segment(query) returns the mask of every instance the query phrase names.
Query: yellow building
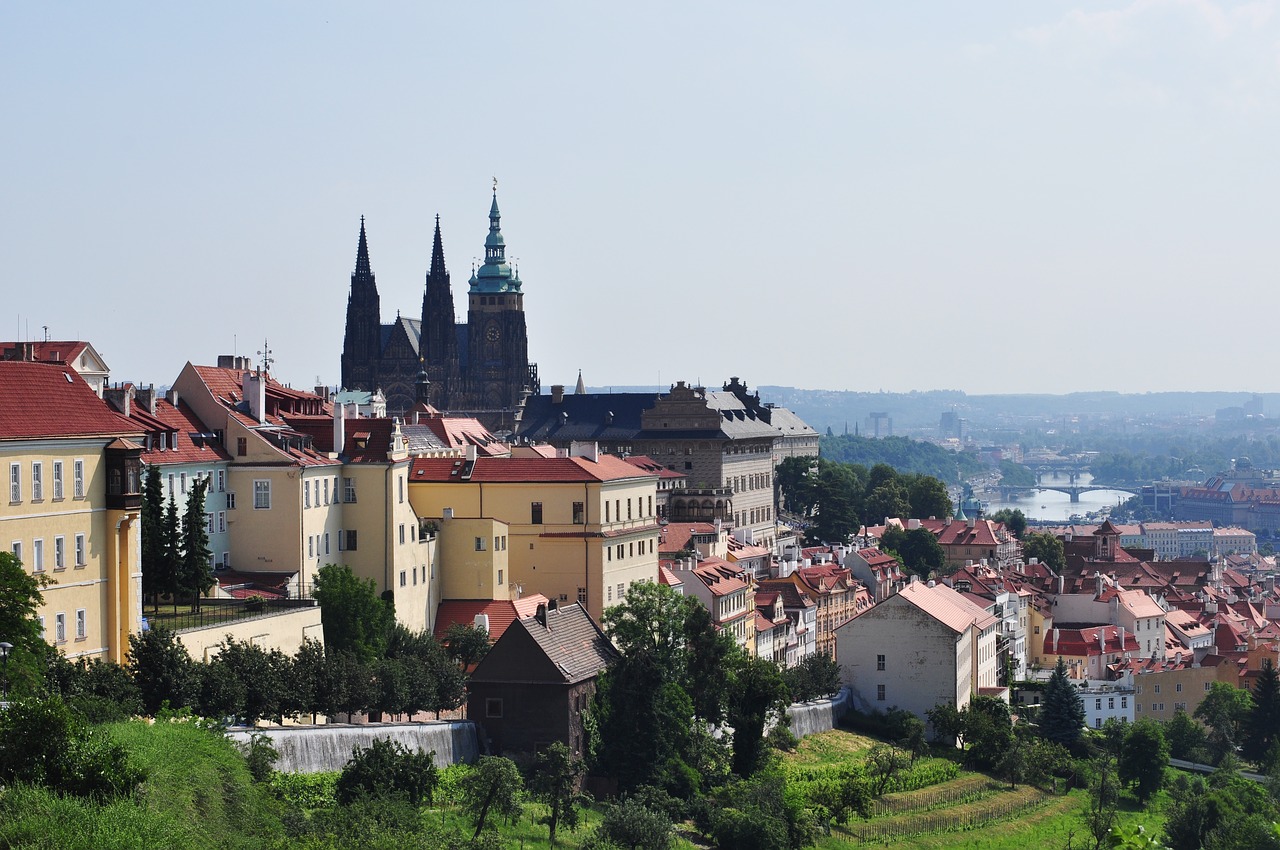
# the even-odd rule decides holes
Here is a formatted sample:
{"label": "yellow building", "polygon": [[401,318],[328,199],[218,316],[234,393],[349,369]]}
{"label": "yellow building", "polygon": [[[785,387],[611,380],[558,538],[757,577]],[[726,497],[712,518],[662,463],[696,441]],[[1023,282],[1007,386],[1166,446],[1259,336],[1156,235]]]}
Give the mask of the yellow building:
{"label": "yellow building", "polygon": [[624,600],[628,587],[639,581],[658,580],[658,523],[655,504],[657,477],[614,456],[588,451],[581,457],[477,457],[473,450],[466,458],[417,458],[410,472],[410,499],[417,515],[440,524],[445,598],[455,586],[464,598],[517,598],[521,594],[540,593],[553,600],[583,603],[597,620],[605,609]]}
{"label": "yellow building", "polygon": [[103,658],[122,663],[128,650],[128,637],[141,628],[140,514],[141,494],[141,448],[138,428],[112,410],[71,367],[53,363],[1,361],[0,374],[0,463],[7,472],[7,500],[0,511],[0,538],[29,570],[48,579],[39,613],[46,638],[69,657]]}

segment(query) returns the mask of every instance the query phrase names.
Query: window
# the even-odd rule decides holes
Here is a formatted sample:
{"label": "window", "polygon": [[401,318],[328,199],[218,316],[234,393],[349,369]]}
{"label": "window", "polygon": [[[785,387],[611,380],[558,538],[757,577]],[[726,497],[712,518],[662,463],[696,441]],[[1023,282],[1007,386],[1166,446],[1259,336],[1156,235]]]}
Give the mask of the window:
{"label": "window", "polygon": [[340,552],[345,550],[345,532],[342,530],[338,530],[338,551]]}
{"label": "window", "polygon": [[73,462],[73,498],[80,499],[84,498],[84,465],[83,460],[78,459]]}
{"label": "window", "polygon": [[346,542],[346,549],[353,551],[357,549],[357,534],[356,530],[348,530],[346,533],[347,537]]}
{"label": "window", "polygon": [[606,601],[611,603],[613,600],[613,590],[612,586],[607,586],[606,589],[607,593],[607,597]]}
{"label": "window", "polygon": [[75,535],[74,542],[75,550],[74,554],[75,558],[75,566],[82,567],[86,565],[86,539],[84,533],[79,533]]}
{"label": "window", "polygon": [[486,717],[491,718],[503,718],[503,698],[486,698],[485,705],[485,709]]}
{"label": "window", "polygon": [[624,598],[625,587],[624,583],[618,583],[617,588],[617,597],[620,602]]}
{"label": "window", "polygon": [[630,520],[633,518],[632,509],[632,499],[628,497],[627,504],[627,519]]}
{"label": "window", "polygon": [[497,572],[497,585],[504,585],[504,572],[501,568]]}
{"label": "window", "polygon": [[221,561],[223,569],[229,569],[231,565],[230,552],[222,552],[222,561]]}
{"label": "window", "polygon": [[303,483],[304,509],[311,507],[311,488],[310,484],[304,481]]}
{"label": "window", "polygon": [[[605,522],[610,522],[610,504],[606,499],[604,503],[605,513]],[[13,498],[12,501],[17,501],[17,498]]]}
{"label": "window", "polygon": [[653,497],[648,495],[648,505],[647,516],[653,516]]}
{"label": "window", "polygon": [[43,487],[42,462],[32,462],[31,468],[32,490],[32,501],[43,501]]}
{"label": "window", "polygon": [[399,574],[399,583],[400,587],[407,587],[407,572],[402,570]]}
{"label": "window", "polygon": [[577,597],[578,603],[585,606],[587,602],[587,591],[585,587],[579,587],[577,590]]}
{"label": "window", "polygon": [[1182,683],[1176,683],[1175,687],[1175,691],[1179,693],[1181,693],[1183,689],[1183,687]]}
{"label": "window", "polygon": [[33,542],[33,562],[32,566],[34,572],[41,572],[44,570],[43,547],[43,539],[35,539]]}
{"label": "window", "polygon": [[1095,717],[1095,728],[1100,729],[1102,726],[1102,717]]}
{"label": "window", "polygon": [[494,551],[502,551],[503,547],[503,538],[500,536],[494,536]]}
{"label": "window", "polygon": [[64,612],[59,612],[55,614],[55,641],[63,644],[66,640],[66,620]]}
{"label": "window", "polygon": [[883,654],[877,654],[877,671],[886,671],[886,656]]}
{"label": "window", "polygon": [[879,684],[877,687],[877,701],[886,701],[886,686],[883,684]]}
{"label": "window", "polygon": [[1121,709],[1128,709],[1127,700],[1127,696],[1121,696]]}
{"label": "window", "polygon": [[15,558],[20,562],[22,561],[22,545],[21,541],[14,541],[11,545],[11,551]]}
{"label": "window", "polygon": [[225,492],[225,470],[219,469],[217,472],[217,492]]}
{"label": "window", "polygon": [[323,482],[323,505],[330,505],[329,481],[326,477]]}
{"label": "window", "polygon": [[226,494],[227,498],[227,510],[234,510],[236,507],[236,496],[234,492],[229,492]]}
{"label": "window", "polygon": [[255,510],[267,510],[271,508],[271,480],[254,480],[254,506]]}
{"label": "window", "polygon": [[226,518],[226,511],[219,511],[217,514],[217,529],[218,533],[225,533],[227,529]]}
{"label": "window", "polygon": [[180,490],[184,495],[187,491],[187,475],[185,471],[180,474]]}
{"label": "window", "polygon": [[87,610],[82,608],[76,610],[76,640],[84,640],[87,636]]}
{"label": "window", "polygon": [[405,528],[405,524],[401,523],[398,527],[399,539],[399,544],[404,544],[406,539]]}
{"label": "window", "polygon": [[213,534],[215,531],[215,512],[206,512],[206,534]]}
{"label": "window", "polygon": [[1155,684],[1154,687],[1154,693],[1158,694],[1161,693],[1161,685],[1159,684]]}
{"label": "window", "polygon": [[61,536],[54,537],[54,565],[55,569],[65,569],[65,538]]}
{"label": "window", "polygon": [[686,461],[684,464],[684,470],[688,471],[692,470],[693,466],[692,462]]}
{"label": "window", "polygon": [[481,536],[474,537],[474,547],[475,551],[485,551],[486,547],[486,538]]}
{"label": "window", "polygon": [[314,548],[314,537],[308,535],[307,539],[308,545],[308,557],[310,558],[315,556]]}
{"label": "window", "polygon": [[64,497],[64,487],[63,464],[61,461],[54,461],[53,466],[53,500],[62,500]]}
{"label": "window", "polygon": [[325,532],[323,536],[323,544],[324,554],[326,555],[330,554],[330,532]]}
{"label": "window", "polygon": [[46,624],[45,617],[41,614],[38,618],[40,637],[42,640],[46,640]]}
{"label": "window", "polygon": [[237,450],[236,452],[237,456],[243,457],[247,455],[247,437],[237,437]]}
{"label": "window", "polygon": [[403,476],[398,476],[398,499],[399,503],[403,503],[405,500],[405,481]]}
{"label": "window", "polygon": [[1211,683],[1209,682],[1205,682],[1204,685],[1204,691],[1208,692],[1209,691],[1211,690]]}
{"label": "window", "polygon": [[614,513],[617,521],[621,521],[622,514],[621,513],[621,504],[620,499],[616,499],[614,505]]}
{"label": "window", "polygon": [[344,501],[348,503],[354,503],[357,501],[356,496],[356,488],[354,478],[348,477],[344,479]]}
{"label": "window", "polygon": [[10,468],[10,503],[21,502],[21,468],[19,463],[11,463]]}
{"label": "window", "polygon": [[543,505],[540,501],[531,503],[531,523],[536,525],[543,524]]}
{"label": "window", "polygon": [[167,493],[175,493],[175,473],[169,473],[167,477],[168,477],[168,482]]}

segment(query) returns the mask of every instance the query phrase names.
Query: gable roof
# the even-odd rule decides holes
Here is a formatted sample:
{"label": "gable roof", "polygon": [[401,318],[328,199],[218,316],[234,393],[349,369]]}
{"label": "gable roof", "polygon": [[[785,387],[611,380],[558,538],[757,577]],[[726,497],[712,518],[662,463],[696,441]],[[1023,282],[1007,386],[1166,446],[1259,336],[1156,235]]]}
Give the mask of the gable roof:
{"label": "gable roof", "polygon": [[101,399],[74,369],[67,365],[25,361],[0,361],[0,439],[27,439],[45,437],[114,436],[126,434],[141,434],[143,429],[114,411],[107,402]]}
{"label": "gable roof", "polygon": [[952,631],[962,633],[972,626],[983,631],[999,622],[998,618],[972,602],[962,594],[943,584],[931,584],[920,581],[913,581],[904,586],[897,594],[878,604],[858,613],[849,622],[886,604],[892,605],[909,604],[920,610]]}
{"label": "gable roof", "polygon": [[[503,683],[526,682],[550,684],[575,684],[595,677],[618,657],[618,652],[582,606],[576,603],[546,611],[546,626],[534,616],[514,621],[479,664],[470,678],[475,682]],[[538,658],[536,662],[530,662],[529,652]]]}
{"label": "gable roof", "polygon": [[473,625],[477,615],[483,614],[487,616],[489,624],[488,632],[491,643],[499,640],[514,621],[534,616],[538,604],[547,604],[548,600],[543,594],[535,593],[524,596],[518,600],[445,600],[438,605],[434,634],[437,639],[443,640],[450,626],[454,624]]}

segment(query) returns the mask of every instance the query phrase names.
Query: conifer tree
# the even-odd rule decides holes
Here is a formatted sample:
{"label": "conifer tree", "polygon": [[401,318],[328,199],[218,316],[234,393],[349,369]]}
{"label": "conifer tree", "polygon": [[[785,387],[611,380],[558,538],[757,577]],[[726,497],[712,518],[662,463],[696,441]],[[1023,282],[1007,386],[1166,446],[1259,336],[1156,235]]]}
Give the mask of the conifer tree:
{"label": "conifer tree", "polygon": [[214,580],[211,570],[212,555],[209,545],[205,499],[208,482],[206,478],[197,478],[188,494],[182,525],[181,552],[178,564],[177,589],[181,592],[192,594],[194,610],[199,610],[201,595],[212,587]]}
{"label": "conifer tree", "polygon": [[173,600],[176,611],[182,553],[181,525],[173,492],[171,490],[165,508],[163,522],[163,537],[164,555],[156,586],[158,592],[170,594]]}
{"label": "conifer tree", "polygon": [[158,609],[159,596],[165,587],[166,549],[164,526],[165,510],[160,471],[157,465],[148,465],[143,487],[143,495],[141,511],[141,555],[143,594],[151,597],[154,608]]}
{"label": "conifer tree", "polygon": [[1085,713],[1082,700],[1067,676],[1067,669],[1063,659],[1059,658],[1054,671],[1045,689],[1038,719],[1040,736],[1070,749],[1080,738],[1085,721]]}
{"label": "conifer tree", "polygon": [[1261,670],[1252,693],[1252,707],[1247,720],[1247,730],[1243,747],[1244,757],[1263,767],[1271,767],[1263,763],[1273,756],[1272,750],[1280,733],[1280,675],[1270,659],[1263,659]]}

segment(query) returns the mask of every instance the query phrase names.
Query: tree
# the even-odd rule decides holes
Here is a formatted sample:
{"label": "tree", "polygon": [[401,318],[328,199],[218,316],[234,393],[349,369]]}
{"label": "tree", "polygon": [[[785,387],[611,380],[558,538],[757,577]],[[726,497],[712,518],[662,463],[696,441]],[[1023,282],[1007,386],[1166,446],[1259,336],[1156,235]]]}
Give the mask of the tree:
{"label": "tree", "polygon": [[786,668],[783,672],[783,677],[790,691],[792,701],[801,702],[824,697],[836,692],[840,686],[840,669],[836,661],[824,653],[818,652],[807,655],[797,666]]}
{"label": "tree", "polygon": [[566,746],[561,741],[555,741],[538,753],[534,761],[528,784],[532,797],[547,806],[549,812],[540,820],[549,826],[549,842],[555,846],[557,829],[562,822],[572,830],[578,825],[582,798],[577,789],[579,779],[583,771],[582,761],[574,759]]}
{"label": "tree", "polygon": [[506,817],[518,817],[522,808],[520,801],[523,785],[518,768],[511,760],[497,756],[481,756],[477,763],[461,780],[462,806],[475,823],[475,832],[472,838],[478,838],[484,827],[491,811]]}
{"label": "tree", "polygon": [[939,479],[929,475],[911,474],[903,477],[907,488],[911,517],[922,518],[933,517],[942,518],[954,515],[954,507],[945,484]]}
{"label": "tree", "polygon": [[950,703],[940,703],[925,712],[933,731],[934,741],[940,743],[957,743],[963,745],[965,730],[965,718],[963,713]]}
{"label": "tree", "polygon": [[817,516],[812,532],[819,540],[832,541],[843,541],[858,530],[865,485],[865,472],[862,468],[820,460],[818,479],[816,486]]}
{"label": "tree", "polygon": [[1019,509],[1005,508],[990,514],[987,518],[993,521],[1003,523],[1019,540],[1023,537],[1027,528],[1027,519],[1024,513]]}
{"label": "tree", "polygon": [[343,768],[336,785],[336,795],[339,802],[348,805],[363,796],[373,797],[386,796],[403,798],[415,806],[432,800],[439,776],[434,760],[435,752],[411,751],[402,745],[387,738],[375,738],[368,748],[354,748],[351,758]]}
{"label": "tree", "polygon": [[1065,549],[1062,541],[1052,534],[1036,532],[1027,532],[1022,540],[1023,555],[1028,561],[1032,558],[1036,558],[1051,569],[1059,573],[1066,567]]}
{"label": "tree", "polygon": [[1011,743],[1013,734],[1011,717],[1008,705],[1001,700],[991,696],[978,696],[973,698],[962,714],[965,720],[964,738],[968,746],[967,761],[976,768],[986,770],[994,769]]}
{"label": "tree", "polygon": [[1080,738],[1085,721],[1085,713],[1082,701],[1077,690],[1069,680],[1065,663],[1060,656],[1045,689],[1038,717],[1039,734],[1045,739],[1071,749]]}
{"label": "tree", "polygon": [[1263,658],[1261,670],[1252,692],[1252,706],[1247,719],[1242,752],[1245,758],[1262,767],[1268,759],[1273,758],[1277,737],[1280,733],[1280,675],[1269,658]]}
{"label": "tree", "polygon": [[1117,821],[1118,815],[1117,809],[1119,797],[1119,790],[1114,759],[1107,754],[1096,759],[1091,763],[1092,775],[1089,785],[1089,793],[1082,812],[1086,827],[1094,841],[1093,850],[1101,850],[1105,845]]}
{"label": "tree", "polygon": [[669,850],[672,838],[672,822],[664,813],[649,809],[637,799],[628,797],[606,812],[596,833],[615,846],[632,850]]}
{"label": "tree", "polygon": [[733,729],[733,771],[744,778],[753,774],[762,766],[764,755],[767,751],[764,740],[764,729],[771,719],[775,720],[786,709],[788,693],[777,665],[769,660],[739,654],[731,676],[733,698],[729,701],[728,722]]}
{"label": "tree", "polygon": [[868,778],[872,781],[873,795],[878,796],[884,794],[895,777],[908,767],[908,756],[891,745],[881,744],[874,744],[871,749],[866,759],[865,768]]}
{"label": "tree", "polygon": [[48,647],[41,635],[41,628],[37,612],[44,600],[41,590],[47,580],[27,573],[18,558],[8,551],[0,551],[0,639],[13,645],[5,670],[11,695],[19,695],[33,690],[40,677],[40,669]]}
{"label": "tree", "polygon": [[905,568],[923,577],[927,577],[930,573],[943,570],[946,565],[946,554],[934,533],[925,527],[907,530],[895,526],[886,529],[880,541],[881,550],[895,555]]}
{"label": "tree", "polygon": [[349,567],[327,564],[316,573],[314,596],[320,602],[325,644],[330,651],[350,651],[366,662],[385,655],[390,631],[394,622],[394,613],[391,607],[380,598],[373,580],[360,580]]}
{"label": "tree", "polygon": [[129,635],[130,648],[128,669],[139,691],[145,713],[153,716],[166,704],[172,708],[190,707],[195,700],[198,682],[194,665],[186,649],[173,632],[162,627],[156,627],[146,632]]}
{"label": "tree", "polygon": [[141,556],[143,595],[151,598],[154,609],[158,610],[159,596],[174,584],[173,577],[167,573],[171,566],[165,534],[165,507],[162,482],[159,467],[154,464],[149,464],[144,481],[141,514]]}
{"label": "tree", "polygon": [[228,636],[222,645],[215,662],[226,667],[243,687],[244,699],[241,708],[241,715],[247,725],[252,726],[259,720],[279,717],[281,700],[288,688],[288,660],[277,650],[267,651],[256,645],[246,642],[238,642]]}
{"label": "tree", "polygon": [[1171,757],[1181,759],[1198,760],[1199,751],[1203,748],[1206,742],[1205,727],[1196,721],[1183,709],[1177,709],[1173,718],[1166,722],[1164,730],[1166,739],[1170,745]]}
{"label": "tree", "polygon": [[181,571],[182,545],[181,526],[174,494],[171,490],[166,501],[162,528],[164,552],[164,566],[160,569],[158,579],[161,583],[158,587],[158,592],[171,595],[176,610]]}
{"label": "tree", "polygon": [[812,472],[816,469],[817,459],[810,456],[784,458],[778,465],[775,471],[775,480],[785,510],[801,517],[808,517],[817,506],[817,490]]}
{"label": "tree", "polygon": [[1209,731],[1208,740],[1215,762],[1234,752],[1241,739],[1242,727],[1248,718],[1253,702],[1249,692],[1222,682],[1213,682],[1208,693],[1193,713],[1193,717],[1205,723]]}
{"label": "tree", "polygon": [[208,483],[208,478],[197,477],[188,493],[182,526],[182,550],[177,583],[177,591],[191,594],[195,610],[199,610],[201,596],[209,590],[215,582],[211,569],[212,555],[209,545],[205,499]]}
{"label": "tree", "polygon": [[868,491],[865,498],[862,516],[864,523],[868,525],[881,523],[885,518],[911,516],[911,506],[907,489],[900,481],[888,481]]}
{"label": "tree", "polygon": [[462,623],[453,623],[447,628],[445,636],[445,644],[448,655],[466,670],[483,659],[490,647],[489,633],[484,628]]}
{"label": "tree", "polygon": [[1163,786],[1165,770],[1169,760],[1169,747],[1160,724],[1150,718],[1142,718],[1128,725],[1121,748],[1118,764],[1119,780],[1132,786],[1139,802],[1144,804]]}

